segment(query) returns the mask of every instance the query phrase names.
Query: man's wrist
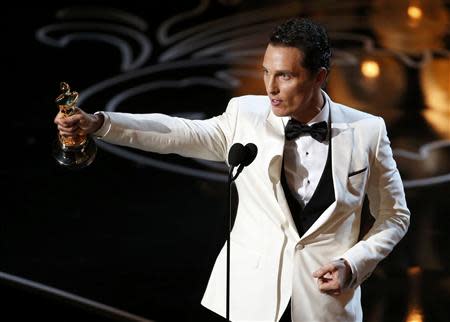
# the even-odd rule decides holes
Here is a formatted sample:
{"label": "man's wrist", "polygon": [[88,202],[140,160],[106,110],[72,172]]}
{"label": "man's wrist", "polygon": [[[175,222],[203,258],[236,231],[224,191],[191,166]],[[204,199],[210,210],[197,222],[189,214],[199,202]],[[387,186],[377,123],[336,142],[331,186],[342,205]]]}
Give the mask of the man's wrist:
{"label": "man's wrist", "polygon": [[102,138],[106,135],[107,135],[111,128],[111,122],[108,114],[104,112],[100,111],[93,113],[96,118],[96,124],[94,125],[98,126],[97,129],[91,134],[94,136],[101,139]]}
{"label": "man's wrist", "polygon": [[101,113],[95,113],[94,116],[95,120],[94,121],[94,128],[93,133],[97,132],[102,126],[104,122],[104,115]]}
{"label": "man's wrist", "polygon": [[344,282],[344,287],[349,287],[353,279],[353,275],[352,270],[350,265],[346,259],[341,258],[338,260],[342,261],[345,267],[345,274],[346,278]]}

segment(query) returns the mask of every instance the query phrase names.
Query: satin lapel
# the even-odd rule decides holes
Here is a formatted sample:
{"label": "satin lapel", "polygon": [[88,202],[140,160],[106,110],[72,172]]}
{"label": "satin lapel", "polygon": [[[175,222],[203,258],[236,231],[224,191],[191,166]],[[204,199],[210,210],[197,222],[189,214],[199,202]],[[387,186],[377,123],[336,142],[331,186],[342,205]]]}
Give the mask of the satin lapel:
{"label": "satin lapel", "polygon": [[346,186],[348,177],[348,172],[350,164],[353,147],[353,130],[345,120],[345,117],[341,108],[335,104],[326,96],[330,104],[331,136],[331,147],[332,169],[333,182],[335,195],[335,202],[329,206],[302,237],[301,239],[304,239],[314,233],[321,227],[326,224],[331,215],[337,210],[341,210],[341,208],[345,203]]}
{"label": "satin lapel", "polygon": [[334,106],[332,110],[336,117],[335,116],[336,121],[332,125],[332,161],[333,179],[336,199],[338,203],[342,203],[345,199],[345,195],[347,191],[347,185],[349,169],[353,151],[353,128],[343,120],[345,120],[343,113],[342,108],[336,106],[332,102],[331,106]]}
{"label": "satin lapel", "polygon": [[283,118],[276,116],[270,111],[267,120],[268,126],[266,127],[267,135],[265,141],[265,146],[267,147],[267,151],[264,155],[265,160],[264,162],[267,166],[272,190],[282,214],[278,218],[280,223],[283,228],[294,240],[298,240],[299,236],[294,223],[282,186],[280,178],[281,178],[281,169],[283,160],[284,144],[285,144],[284,131],[285,124]]}

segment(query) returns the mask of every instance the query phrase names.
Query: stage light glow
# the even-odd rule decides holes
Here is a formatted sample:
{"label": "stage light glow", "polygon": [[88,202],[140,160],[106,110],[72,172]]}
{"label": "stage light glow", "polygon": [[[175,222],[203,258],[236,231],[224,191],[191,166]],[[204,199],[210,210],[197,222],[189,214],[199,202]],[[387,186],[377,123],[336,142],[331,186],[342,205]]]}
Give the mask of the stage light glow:
{"label": "stage light glow", "polygon": [[408,275],[412,276],[416,276],[421,274],[422,270],[419,266],[411,266],[413,267],[409,267],[407,271]]}
{"label": "stage light glow", "polygon": [[450,139],[450,59],[446,58],[433,58],[432,60],[423,66],[420,72],[420,83],[424,96],[426,107],[422,112],[422,114],[427,121],[441,138]]}
{"label": "stage light glow", "polygon": [[421,267],[417,266],[413,266],[408,268],[407,272],[410,282],[410,286],[409,303],[406,317],[405,322],[424,322],[424,315],[421,304],[420,299],[420,284],[422,271]]}
{"label": "stage light glow", "polygon": [[407,12],[408,16],[412,19],[418,20],[422,18],[423,14],[422,10],[420,7],[412,5],[410,5],[407,10]]}
{"label": "stage light glow", "polygon": [[429,0],[425,1],[417,0],[400,1],[384,0],[373,1],[373,9],[370,15],[369,21],[377,36],[382,47],[388,49],[414,55],[421,55],[428,50],[442,49],[446,48],[445,39],[448,29],[449,16],[443,0]]}
{"label": "stage light glow", "polygon": [[370,78],[375,78],[379,76],[380,74],[380,67],[378,63],[374,60],[364,60],[361,64],[361,72],[365,77]]}
{"label": "stage light glow", "polygon": [[417,308],[414,308],[409,311],[406,319],[406,322],[423,322],[424,318],[423,314],[421,310]]}

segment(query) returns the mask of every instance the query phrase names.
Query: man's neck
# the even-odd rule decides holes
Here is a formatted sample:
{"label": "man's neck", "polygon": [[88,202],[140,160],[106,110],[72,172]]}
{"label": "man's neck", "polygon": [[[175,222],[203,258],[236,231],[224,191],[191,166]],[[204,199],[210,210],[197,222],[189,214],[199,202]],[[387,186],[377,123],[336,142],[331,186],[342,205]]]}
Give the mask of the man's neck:
{"label": "man's neck", "polygon": [[293,114],[292,117],[293,118],[300,122],[305,124],[307,123],[315,117],[321,111],[325,104],[325,100],[324,96],[320,90],[318,93],[313,96],[310,103],[308,108],[304,110],[297,114]]}

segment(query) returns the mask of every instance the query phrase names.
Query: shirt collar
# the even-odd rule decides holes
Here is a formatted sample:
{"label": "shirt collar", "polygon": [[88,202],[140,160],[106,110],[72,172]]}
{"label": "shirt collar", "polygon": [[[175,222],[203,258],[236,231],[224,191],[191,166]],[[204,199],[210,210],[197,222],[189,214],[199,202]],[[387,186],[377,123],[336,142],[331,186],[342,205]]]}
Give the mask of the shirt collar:
{"label": "shirt collar", "polygon": [[310,125],[323,121],[324,121],[328,122],[329,118],[329,103],[327,99],[323,96],[324,102],[324,104],[320,112],[306,124]]}

